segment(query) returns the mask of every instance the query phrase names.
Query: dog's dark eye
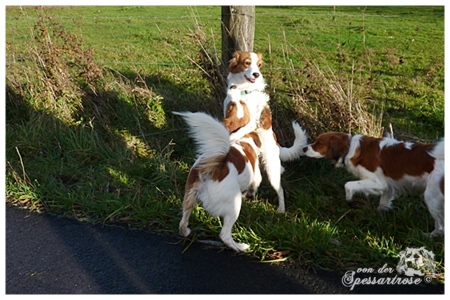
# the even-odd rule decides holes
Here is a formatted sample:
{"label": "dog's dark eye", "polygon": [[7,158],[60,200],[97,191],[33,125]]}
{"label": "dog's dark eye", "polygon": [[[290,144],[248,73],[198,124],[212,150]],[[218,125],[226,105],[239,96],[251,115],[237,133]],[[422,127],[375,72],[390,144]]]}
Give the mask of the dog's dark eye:
{"label": "dog's dark eye", "polygon": [[246,61],[245,63],[245,67],[246,65],[247,67],[251,65],[251,62],[250,61]]}
{"label": "dog's dark eye", "polygon": [[262,64],[263,63],[259,63],[257,64],[258,68],[261,68]]}

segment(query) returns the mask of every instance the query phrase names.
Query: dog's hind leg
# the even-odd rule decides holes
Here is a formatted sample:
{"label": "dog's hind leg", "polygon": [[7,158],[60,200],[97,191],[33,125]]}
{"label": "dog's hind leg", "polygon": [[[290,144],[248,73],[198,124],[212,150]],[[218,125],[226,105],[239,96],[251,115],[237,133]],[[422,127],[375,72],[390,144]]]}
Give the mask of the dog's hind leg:
{"label": "dog's hind leg", "polygon": [[233,239],[231,234],[232,228],[239,216],[242,200],[242,194],[239,190],[236,194],[233,202],[234,204],[232,208],[231,206],[223,216],[223,225],[222,229],[220,233],[220,237],[224,244],[236,251],[246,251],[249,247],[249,245],[242,243],[236,243]]}
{"label": "dog's hind leg", "polygon": [[[285,208],[284,193],[283,189],[281,185],[281,169],[279,169],[275,167],[271,169],[268,173],[268,179],[270,183],[277,193],[278,198],[278,202],[279,202],[277,211],[280,213],[285,213]],[[281,167],[281,165],[278,166]]]}
{"label": "dog's hind leg", "polygon": [[276,142],[273,136],[272,130],[263,132],[262,140],[263,138],[262,147],[265,148],[261,152],[262,158],[262,162],[270,183],[273,188],[277,193],[279,205],[277,211],[281,213],[285,212],[284,192],[281,183],[281,175],[284,170],[281,164],[280,153],[279,147]]}
{"label": "dog's hind leg", "polygon": [[281,185],[281,174],[282,168],[280,159],[278,155],[277,156],[271,155],[270,158],[265,160],[265,169],[270,183],[273,188],[277,193],[279,205],[277,211],[280,213],[284,213],[285,211],[284,193],[283,189]]}
{"label": "dog's hind leg", "polygon": [[261,172],[258,163],[256,163],[253,177],[253,180],[250,185],[248,189],[246,194],[246,198],[251,199],[253,199],[259,187],[262,180]]}
{"label": "dog's hind leg", "polygon": [[[445,224],[444,215],[445,208],[444,207],[444,195],[442,191],[439,186],[439,180],[430,181],[430,180],[424,193],[424,200],[431,215],[435,221],[435,229],[428,236],[434,237],[444,235],[444,228]],[[442,181],[444,175],[442,173]],[[433,176],[434,174],[430,175]]]}
{"label": "dog's hind leg", "polygon": [[197,192],[192,189],[185,192],[183,203],[183,214],[182,219],[179,224],[179,232],[181,236],[187,237],[190,233],[191,230],[188,228],[189,218],[196,204],[196,193]]}
{"label": "dog's hind leg", "polygon": [[429,211],[431,215],[435,221],[435,229],[428,235],[432,237],[440,236],[444,235],[444,201],[444,197],[442,194],[438,196],[436,194],[436,197],[430,198],[430,195],[425,194],[425,201]]}

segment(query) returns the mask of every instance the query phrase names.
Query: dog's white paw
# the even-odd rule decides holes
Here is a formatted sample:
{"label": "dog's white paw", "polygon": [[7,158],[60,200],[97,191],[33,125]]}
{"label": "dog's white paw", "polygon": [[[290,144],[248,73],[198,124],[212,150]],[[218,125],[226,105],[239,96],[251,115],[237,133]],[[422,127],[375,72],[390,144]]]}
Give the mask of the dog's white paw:
{"label": "dog's white paw", "polygon": [[277,212],[280,213],[285,213],[285,208],[283,207],[278,207]]}
{"label": "dog's white paw", "polygon": [[436,229],[434,230],[430,233],[425,233],[425,235],[431,238],[442,236],[444,236],[444,230]]}
{"label": "dog's white paw", "polygon": [[245,252],[249,249],[250,246],[248,244],[242,243],[237,243],[235,244],[236,248],[235,249],[236,251]]}
{"label": "dog's white paw", "polygon": [[221,233],[220,236],[221,239],[225,245],[234,250],[239,252],[243,252],[247,250],[249,247],[250,246],[244,243],[236,243],[232,238],[230,234],[225,234]]}
{"label": "dog's white paw", "polygon": [[386,204],[379,204],[378,208],[377,208],[379,212],[383,213],[388,211],[392,208],[390,203]]}
{"label": "dog's white paw", "polygon": [[179,228],[179,232],[181,236],[186,237],[190,234],[191,230],[186,226],[180,226]]}
{"label": "dog's white paw", "polygon": [[345,188],[346,200],[349,201],[351,201],[353,197],[353,192],[350,188],[346,187]]}

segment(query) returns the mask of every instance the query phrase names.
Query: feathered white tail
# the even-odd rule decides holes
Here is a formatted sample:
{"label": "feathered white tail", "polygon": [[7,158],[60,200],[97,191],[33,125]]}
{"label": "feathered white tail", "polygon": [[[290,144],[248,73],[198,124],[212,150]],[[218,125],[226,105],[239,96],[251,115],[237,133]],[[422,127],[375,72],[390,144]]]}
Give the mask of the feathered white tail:
{"label": "feathered white tail", "polygon": [[188,125],[190,134],[197,145],[197,153],[199,157],[201,155],[205,158],[227,155],[231,146],[229,135],[229,133],[223,124],[208,114],[201,112],[172,112],[173,114],[182,116],[185,121]]}
{"label": "feathered white tail", "polygon": [[444,138],[442,138],[436,145],[432,152],[429,154],[431,155],[437,159],[439,159],[444,160],[445,152],[444,142]]}
{"label": "feathered white tail", "polygon": [[295,138],[293,146],[289,147],[290,148],[284,147],[280,147],[280,157],[281,161],[290,161],[304,155],[303,150],[303,149],[307,144],[307,137],[305,132],[301,127],[296,121],[292,122],[293,131],[294,129]]}

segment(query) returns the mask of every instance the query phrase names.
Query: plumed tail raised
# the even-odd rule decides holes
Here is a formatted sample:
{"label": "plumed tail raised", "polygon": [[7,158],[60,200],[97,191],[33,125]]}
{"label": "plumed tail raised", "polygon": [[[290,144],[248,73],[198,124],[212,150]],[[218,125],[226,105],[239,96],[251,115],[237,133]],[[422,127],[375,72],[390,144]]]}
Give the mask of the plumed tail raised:
{"label": "plumed tail raised", "polygon": [[430,155],[438,159],[444,160],[445,152],[445,147],[444,138],[442,138],[435,146],[433,150],[431,151]]}
{"label": "plumed tail raised", "polygon": [[292,123],[293,131],[294,129],[295,138],[293,146],[289,147],[290,148],[284,147],[280,147],[280,157],[281,161],[291,161],[299,157],[304,155],[303,150],[303,149],[307,144],[307,136],[305,132],[301,127],[296,121],[293,121]]}
{"label": "plumed tail raised", "polygon": [[227,155],[230,149],[231,145],[228,131],[222,123],[208,114],[201,112],[172,112],[173,114],[181,116],[189,126],[189,131],[190,135],[194,140],[197,146],[197,155],[206,158],[218,157]]}

